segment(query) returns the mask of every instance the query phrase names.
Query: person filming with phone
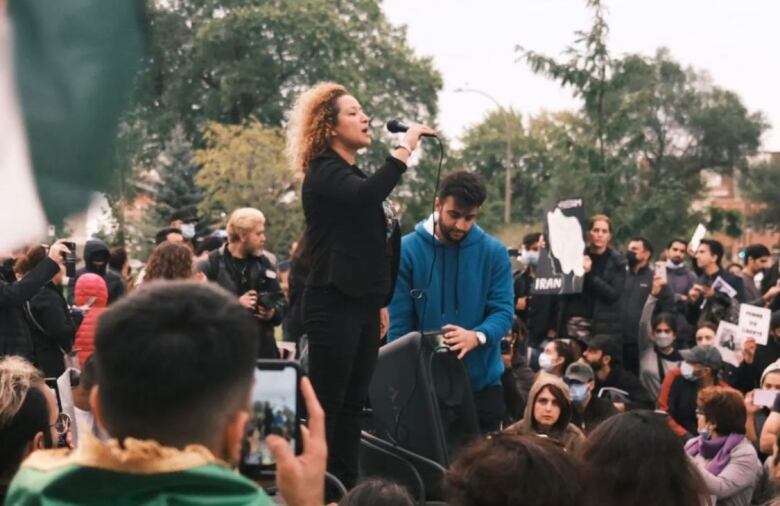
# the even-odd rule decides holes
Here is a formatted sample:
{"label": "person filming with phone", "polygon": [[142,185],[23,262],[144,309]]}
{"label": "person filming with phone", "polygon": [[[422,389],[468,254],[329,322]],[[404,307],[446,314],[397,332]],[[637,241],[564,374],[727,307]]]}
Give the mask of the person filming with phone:
{"label": "person filming with phone", "polygon": [[[6,504],[107,504],[121,498],[123,504],[232,504],[270,506],[274,503],[256,483],[232,470],[239,462],[250,414],[257,350],[256,327],[249,313],[230,295],[210,284],[191,281],[158,281],[136,291],[108,308],[99,321],[95,339],[96,384],[90,392],[90,408],[100,428],[105,430],[111,439],[103,443],[88,432],[79,436],[79,448],[71,453],[44,451],[33,453],[22,465],[9,487]],[[299,506],[323,505],[326,453],[324,415],[310,384],[304,377],[299,387],[308,415],[308,427],[301,427],[302,451],[298,456],[282,436],[270,435],[264,440],[275,456],[277,486],[287,504]]]}
{"label": "person filming with phone", "polygon": [[20,280],[10,279],[0,273],[0,356],[7,355],[17,355],[27,358],[31,362],[35,360],[33,343],[29,325],[25,316],[24,309],[25,303],[31,300],[40,290],[44,286],[60,273],[60,267],[65,263],[66,257],[71,251],[62,242],[54,243],[49,249],[48,256],[32,269]]}

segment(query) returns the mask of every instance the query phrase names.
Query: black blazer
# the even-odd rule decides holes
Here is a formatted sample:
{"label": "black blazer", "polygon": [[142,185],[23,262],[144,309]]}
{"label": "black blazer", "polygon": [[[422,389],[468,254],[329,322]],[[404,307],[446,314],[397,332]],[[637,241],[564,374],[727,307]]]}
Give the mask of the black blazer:
{"label": "black blazer", "polygon": [[369,178],[356,166],[350,165],[331,149],[311,161],[302,186],[302,197],[311,267],[306,286],[311,287],[333,286],[346,295],[353,297],[376,296],[386,306],[393,293],[400,252],[400,235],[397,224],[391,227],[392,233],[388,239],[388,225],[382,205],[400,179],[407,166],[398,159],[387,157],[385,164]]}

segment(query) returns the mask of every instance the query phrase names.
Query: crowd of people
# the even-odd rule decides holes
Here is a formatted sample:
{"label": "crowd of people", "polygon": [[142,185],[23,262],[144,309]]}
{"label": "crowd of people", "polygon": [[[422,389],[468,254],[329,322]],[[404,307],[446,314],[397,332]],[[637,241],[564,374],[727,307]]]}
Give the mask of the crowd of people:
{"label": "crowd of people", "polygon": [[[223,230],[198,230],[190,214],[178,213],[153,238],[155,246],[140,272],[131,273],[127,251],[92,238],[80,248],[83,266],[67,277],[65,263],[75,253],[63,242],[20,249],[0,259],[0,481],[8,504],[95,504],[120,496],[133,504],[164,496],[169,503],[272,504],[261,486],[235,472],[245,437],[256,358],[283,358],[285,340],[306,357],[308,376],[300,384],[307,414],[302,453],[295,456],[283,437],[266,440],[277,461],[276,483],[287,504],[309,506],[334,498],[325,481],[326,469],[351,490],[339,504],[415,504],[408,491],[395,482],[358,477],[358,448],[369,385],[380,345],[419,331],[439,330],[447,350],[461,359],[468,374],[481,435],[460,449],[440,484],[448,505],[739,505],[780,503],[780,282],[780,265],[766,245],[748,245],[742,263],[724,270],[724,247],[717,239],[704,238],[694,251],[684,239],[672,238],[661,252],[639,234],[620,247],[613,240],[613,219],[598,213],[587,222],[583,291],[556,296],[534,292],[544,235],[538,231],[523,237],[515,273],[507,247],[476,224],[488,194],[484,182],[471,171],[450,171],[440,183],[431,215],[402,237],[388,199],[422,137],[436,132],[413,124],[379,170],[368,176],[355,165],[356,152],[371,142],[367,118],[358,101],[339,85],[325,82],[300,95],[291,118],[289,143],[294,168],[302,172],[306,232],[282,261],[265,248],[266,221],[262,211],[249,207],[233,210]],[[766,345],[747,337],[733,350],[717,340],[720,322],[737,324],[741,303],[772,310]],[[76,420],[62,410],[62,396],[49,379],[66,377]]]}

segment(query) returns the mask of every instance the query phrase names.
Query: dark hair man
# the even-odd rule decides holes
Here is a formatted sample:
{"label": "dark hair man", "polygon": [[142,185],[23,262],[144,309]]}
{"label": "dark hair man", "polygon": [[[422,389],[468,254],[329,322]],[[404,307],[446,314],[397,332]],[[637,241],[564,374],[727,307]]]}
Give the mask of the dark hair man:
{"label": "dark hair man", "polygon": [[[252,318],[225,291],[206,283],[165,281],[141,288],[102,314],[96,333],[95,363],[98,383],[91,391],[90,405],[98,422],[114,439],[104,444],[86,434],[76,453],[38,452],[26,460],[8,492],[8,504],[75,503],[107,503],[120,496],[127,504],[210,502],[217,504],[245,504],[272,505],[271,500],[251,481],[233,472],[226,464],[237,464],[249,416],[257,345]],[[278,459],[277,483],[288,504],[321,505],[323,500],[325,459],[324,416],[307,379],[300,383],[310,419],[309,431],[304,430],[305,452],[296,458],[284,438],[269,436],[267,442]]]}
{"label": "dark hair man", "polygon": [[469,375],[482,430],[486,432],[498,429],[505,409],[501,380],[503,369],[500,353],[500,343],[511,327],[513,315],[513,301],[511,269],[506,247],[476,225],[477,215],[486,198],[485,185],[476,174],[460,170],[444,177],[435,205],[436,213],[416,226],[415,231],[403,237],[399,271],[393,299],[389,307],[390,317],[389,342],[412,331],[441,329],[446,344],[465,361]]}
{"label": "dark hair man", "polygon": [[[655,273],[650,263],[653,253],[653,248],[649,240],[643,237],[634,237],[629,241],[627,255],[629,269],[626,274],[625,285],[621,299],[621,316],[623,328],[623,366],[634,375],[639,376],[639,353],[638,340],[640,319],[647,300],[652,288]],[[658,296],[656,307],[656,312],[670,312],[673,308],[673,296],[670,288],[663,287]]]}
{"label": "dark hair man", "polygon": [[694,327],[687,321],[688,299],[689,292],[698,277],[686,265],[685,261],[687,256],[688,242],[680,238],[675,238],[668,242],[666,250],[666,263],[667,285],[672,292],[674,300],[674,311],[678,328],[677,336],[680,343],[690,344],[694,343]]}
{"label": "dark hair man", "polygon": [[766,306],[773,295],[763,296],[760,289],[755,282],[755,276],[760,272],[764,273],[768,270],[771,264],[771,255],[769,249],[765,246],[761,244],[753,244],[745,248],[744,265],[741,276],[743,281],[746,299],[749,304],[759,306]]}
{"label": "dark hair man", "polygon": [[725,293],[726,288],[722,283],[726,284],[734,290],[734,296],[730,297],[741,303],[746,301],[742,279],[725,270],[721,266],[724,250],[722,243],[712,239],[703,239],[696,253],[696,262],[701,274],[689,292],[689,322],[697,322],[702,306],[702,298],[706,299],[707,304],[718,292]]}

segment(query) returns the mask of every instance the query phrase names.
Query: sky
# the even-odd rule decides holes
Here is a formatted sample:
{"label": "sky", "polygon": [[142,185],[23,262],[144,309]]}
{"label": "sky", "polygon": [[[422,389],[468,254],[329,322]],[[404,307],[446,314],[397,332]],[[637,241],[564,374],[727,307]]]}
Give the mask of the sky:
{"label": "sky", "polygon": [[[384,0],[384,9],[391,22],[408,26],[408,42],[418,54],[432,57],[444,80],[444,89],[440,94],[439,127],[451,138],[458,138],[467,127],[480,122],[495,105],[490,99],[474,93],[454,92],[458,87],[478,89],[490,95],[501,104],[527,114],[573,108],[578,104],[569,91],[547,78],[533,74],[525,63],[517,61],[516,45],[552,56],[558,56],[574,40],[573,31],[590,27],[591,14],[582,0]],[[761,110],[770,124],[778,126],[764,134],[762,150],[780,151],[780,70],[778,48],[777,21],[780,17],[780,0],[606,0],[608,23],[610,27],[609,46],[613,54],[635,53],[653,55],[659,46],[667,47],[677,61],[708,73],[715,84],[738,93],[750,112]]]}

